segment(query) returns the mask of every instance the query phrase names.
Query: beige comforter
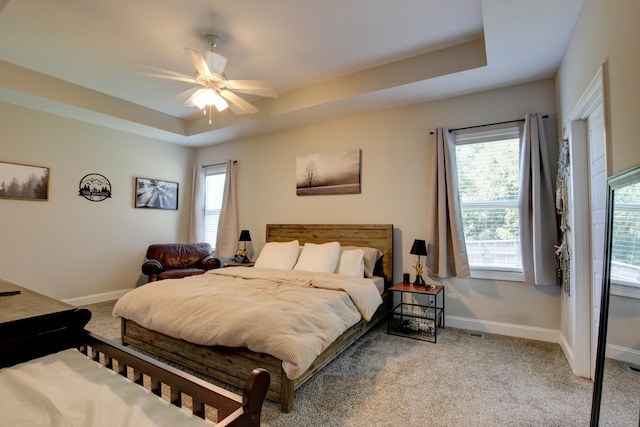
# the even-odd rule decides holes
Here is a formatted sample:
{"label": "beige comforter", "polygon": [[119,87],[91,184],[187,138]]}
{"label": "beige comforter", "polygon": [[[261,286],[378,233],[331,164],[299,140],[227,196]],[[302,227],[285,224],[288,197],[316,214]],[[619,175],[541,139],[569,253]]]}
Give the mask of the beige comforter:
{"label": "beige comforter", "polygon": [[204,274],[185,278],[152,282],[127,293],[115,305],[113,314],[133,321],[146,328],[200,345],[219,345],[231,347],[246,347],[253,351],[269,354],[283,361],[283,368],[288,378],[294,379],[303,374],[319,354],[347,329],[363,318],[370,320],[382,300],[373,280],[346,277],[341,275],[239,267],[211,270]]}

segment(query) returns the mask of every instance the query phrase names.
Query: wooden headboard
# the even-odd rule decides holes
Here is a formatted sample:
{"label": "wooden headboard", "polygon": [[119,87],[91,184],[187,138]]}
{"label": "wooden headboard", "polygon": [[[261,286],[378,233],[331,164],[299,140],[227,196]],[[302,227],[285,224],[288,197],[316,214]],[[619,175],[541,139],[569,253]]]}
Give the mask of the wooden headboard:
{"label": "wooden headboard", "polygon": [[376,275],[384,275],[387,287],[393,282],[393,225],[389,224],[266,224],[266,242],[283,242],[298,240],[302,246],[306,243],[323,243],[337,241],[344,246],[377,247],[383,254],[376,271]]}

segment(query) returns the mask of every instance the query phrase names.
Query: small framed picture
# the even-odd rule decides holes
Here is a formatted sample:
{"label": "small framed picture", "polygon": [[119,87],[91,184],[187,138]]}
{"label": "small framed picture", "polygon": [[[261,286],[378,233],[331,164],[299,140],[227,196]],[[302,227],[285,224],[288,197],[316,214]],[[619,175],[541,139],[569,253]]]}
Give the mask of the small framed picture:
{"label": "small framed picture", "polygon": [[44,167],[4,162],[0,162],[0,198],[21,200],[44,201],[48,201],[48,194],[50,174],[50,168]]}
{"label": "small framed picture", "polygon": [[135,208],[163,209],[174,210],[178,210],[178,194],[179,184],[175,182],[166,181],[154,179],[142,178],[137,177],[135,180],[135,197],[134,204]]}

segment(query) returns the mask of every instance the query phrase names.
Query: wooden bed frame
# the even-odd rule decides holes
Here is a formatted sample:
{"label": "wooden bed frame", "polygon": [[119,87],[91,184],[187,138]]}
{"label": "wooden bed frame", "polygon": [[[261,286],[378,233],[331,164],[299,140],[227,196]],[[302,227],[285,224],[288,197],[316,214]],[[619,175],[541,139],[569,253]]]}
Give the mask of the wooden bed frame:
{"label": "wooden bed frame", "polygon": [[25,319],[12,325],[11,332],[0,338],[1,353],[0,362],[1,367],[9,366],[69,348],[78,348],[81,352],[94,360],[145,387],[155,394],[161,396],[162,384],[167,385],[170,391],[167,397],[172,404],[182,408],[183,397],[188,396],[192,398],[191,412],[204,420],[207,406],[217,409],[218,426],[251,427],[259,427],[262,405],[269,385],[269,373],[261,369],[254,370],[248,377],[241,396],[206,382],[196,377],[110,341],[83,329],[92,315],[88,309],[71,309],[38,318]]}
{"label": "wooden bed frame", "polygon": [[201,346],[168,336],[142,327],[136,323],[122,318],[122,343],[134,345],[160,357],[165,358],[229,384],[240,387],[244,378],[257,366],[270,371],[271,381],[267,398],[281,403],[281,410],[288,413],[293,409],[294,391],[307,381],[319,370],[330,362],[364,334],[387,316],[389,306],[387,290],[393,280],[393,226],[388,224],[361,225],[345,224],[267,224],[266,229],[266,242],[283,242],[297,240],[302,244],[338,241],[344,246],[374,247],[382,250],[383,256],[377,265],[374,274],[385,278],[385,291],[383,295],[383,302],[369,322],[362,320],[347,330],[318,356],[306,372],[294,380],[289,380],[283,370],[281,360],[267,354],[253,352],[245,348],[233,348],[218,346]]}

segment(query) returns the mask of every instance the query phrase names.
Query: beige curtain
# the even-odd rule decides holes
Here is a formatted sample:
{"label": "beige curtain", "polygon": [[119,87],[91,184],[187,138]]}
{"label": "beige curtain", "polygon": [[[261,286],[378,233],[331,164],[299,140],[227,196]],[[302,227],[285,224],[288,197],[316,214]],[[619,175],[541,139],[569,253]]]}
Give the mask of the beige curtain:
{"label": "beige curtain", "polygon": [[552,173],[542,117],[537,114],[526,114],[521,137],[521,153],[520,166],[521,172],[519,208],[520,220],[520,243],[525,283],[539,285],[557,285],[555,246],[558,242],[558,231],[555,202],[555,191],[552,184]]}
{"label": "beige curtain", "polygon": [[238,240],[239,236],[237,208],[236,185],[236,162],[228,159],[227,163],[225,183],[220,216],[218,226],[218,231],[215,252],[215,256],[221,258],[233,258],[238,250]]}
{"label": "beige curtain", "polygon": [[427,235],[427,260],[426,264],[428,273],[442,278],[453,276],[461,278],[469,278],[470,274],[462,223],[458,192],[457,173],[455,158],[455,140],[447,128],[438,128],[435,133],[434,151],[432,168],[433,182],[432,196],[429,205]]}
{"label": "beige curtain", "polygon": [[191,212],[189,236],[189,241],[194,243],[203,242],[205,233],[204,232],[205,186],[206,173],[205,168],[198,164],[195,164],[193,170],[192,203],[192,208]]}

